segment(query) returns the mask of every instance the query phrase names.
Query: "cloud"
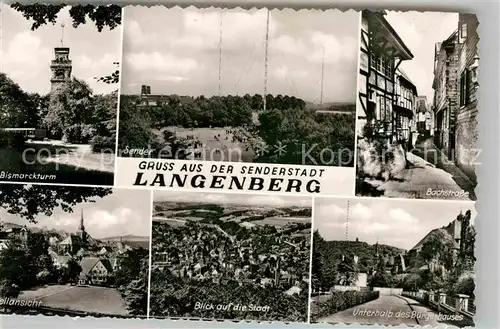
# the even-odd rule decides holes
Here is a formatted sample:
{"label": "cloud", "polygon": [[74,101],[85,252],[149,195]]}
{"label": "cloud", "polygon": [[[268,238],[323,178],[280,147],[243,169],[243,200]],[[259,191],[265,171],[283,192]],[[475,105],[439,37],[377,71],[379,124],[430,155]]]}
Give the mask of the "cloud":
{"label": "cloud", "polygon": [[2,71],[15,81],[25,92],[35,92],[41,94],[47,94],[50,90],[50,83],[51,75],[50,64],[54,57],[54,47],[60,46],[61,38],[61,23],[66,23],[64,31],[64,46],[70,47],[70,57],[73,61],[73,74],[76,78],[84,80],[89,84],[95,93],[106,93],[115,90],[118,86],[97,82],[93,77],[109,75],[116,69],[113,63],[121,60],[120,26],[111,31],[105,29],[99,33],[94,23],[89,22],[76,28],[68,24],[71,20],[69,13],[69,7],[63,8],[59,13],[55,24],[46,24],[31,32],[31,21],[27,19],[19,12],[6,5],[2,7],[2,34],[3,52],[1,62]]}
{"label": "cloud", "polygon": [[400,68],[405,71],[417,88],[418,94],[427,96],[428,101],[432,101],[434,92],[432,88],[434,61],[434,51],[436,42],[440,42],[448,38],[458,28],[458,14],[454,13],[432,12],[397,12],[389,11],[385,17],[388,21],[414,55],[413,59],[402,62]]}
{"label": "cloud", "polygon": [[26,31],[18,33],[9,41],[3,54],[2,63],[2,67],[3,71],[21,85],[26,84],[30,84],[34,76],[41,74],[45,76],[49,79],[50,73],[49,65],[52,55],[49,49],[43,46],[41,39],[31,33],[31,32]]}
{"label": "cloud", "polygon": [[372,217],[373,215],[372,210],[368,207],[360,203],[356,203],[350,210],[350,217],[354,220],[365,222],[369,221]]}
{"label": "cloud", "polygon": [[156,52],[148,53],[140,52],[142,53],[132,53],[126,54],[125,59],[128,67],[140,71],[153,71],[171,74],[179,74],[191,72],[199,68],[199,64],[194,60],[190,58],[179,58],[173,54]]}
{"label": "cloud", "polygon": [[[127,94],[137,93],[137,86],[146,83],[157,93],[171,93],[195,96],[202,95],[209,96],[218,94],[219,68],[219,49],[220,45],[222,66],[221,85],[223,94],[262,93],[265,60],[266,10],[225,10],[209,9],[189,9],[156,7],[152,10],[148,8],[127,7],[125,11],[126,23],[124,34],[124,55],[126,62],[124,69],[122,91]],[[321,65],[324,60],[324,102],[355,100],[358,27],[358,16],[332,11],[328,13],[308,11],[298,12],[271,11],[269,17],[268,52],[268,91],[273,94],[288,94],[310,101],[319,101],[320,90]]]}
{"label": "cloud", "polygon": [[95,211],[92,213],[85,219],[89,226],[93,227],[95,231],[96,230],[110,230],[114,227],[118,228],[120,226],[133,223],[128,223],[131,221],[133,212],[130,208],[119,208],[112,211],[100,210]]}
{"label": "cloud", "polygon": [[316,198],[313,225],[326,240],[344,240],[346,235],[349,240],[353,240],[357,238],[361,241],[373,244],[377,242],[405,249],[410,249],[424,236],[432,230],[448,224],[455,219],[461,210],[471,209],[473,219],[476,215],[473,202],[458,202],[438,203],[430,201],[400,200],[360,199],[350,203],[349,212],[347,217],[347,199]]}

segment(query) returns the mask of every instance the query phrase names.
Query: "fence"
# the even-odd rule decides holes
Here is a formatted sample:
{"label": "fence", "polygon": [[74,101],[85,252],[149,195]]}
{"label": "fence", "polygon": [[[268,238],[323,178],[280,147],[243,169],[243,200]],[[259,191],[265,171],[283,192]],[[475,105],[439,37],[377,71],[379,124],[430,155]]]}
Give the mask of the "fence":
{"label": "fence", "polygon": [[326,293],[318,293],[311,297],[311,315],[312,319],[316,319],[345,310],[349,308],[357,306],[378,298],[380,293],[377,291],[365,291],[349,290],[347,291],[333,291]]}
{"label": "fence", "polygon": [[403,291],[403,289],[399,288],[390,288],[374,287],[373,290],[375,291],[379,291],[380,295],[401,295]]}
{"label": "fence", "polygon": [[473,299],[466,295],[460,294],[453,296],[446,295],[445,293],[421,291],[415,292],[403,291],[402,295],[411,298],[429,306],[439,312],[443,312],[455,314],[461,314],[470,320],[474,317],[476,310]]}

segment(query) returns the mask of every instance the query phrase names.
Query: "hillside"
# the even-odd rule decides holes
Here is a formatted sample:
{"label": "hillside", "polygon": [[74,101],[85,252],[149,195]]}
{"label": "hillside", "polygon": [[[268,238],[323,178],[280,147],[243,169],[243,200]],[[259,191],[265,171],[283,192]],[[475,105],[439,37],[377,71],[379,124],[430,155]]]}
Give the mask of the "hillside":
{"label": "hillside", "polygon": [[[354,255],[359,257],[360,261],[364,259],[370,260],[374,260],[375,258],[377,246],[375,245],[371,245],[365,242],[357,241],[325,241],[325,244],[332,254],[340,257],[344,252],[350,255]],[[392,246],[382,244],[378,244],[378,254],[387,257],[400,255],[405,253],[405,250]]]}
{"label": "hillside", "polygon": [[[64,231],[55,229],[56,228],[39,227],[27,225],[26,224],[26,228],[29,232],[38,233],[43,233],[50,236],[56,236],[59,238],[64,238],[66,237],[70,234]],[[7,231],[13,229],[19,229],[25,226],[23,225],[18,224],[9,222],[0,221],[0,231]]]}
{"label": "hillside", "polygon": [[248,206],[233,204],[222,205],[208,204],[156,202],[154,204],[153,217],[160,217],[181,219],[190,220],[217,219],[225,221],[230,221],[238,223],[243,222],[254,222],[261,221],[272,218],[277,219],[281,218],[290,220],[311,219],[311,208],[297,207],[262,207]]}
{"label": "hillside", "polygon": [[397,256],[405,253],[405,250],[392,246],[379,244],[378,246],[359,241],[326,241],[319,238],[318,240],[318,235],[315,235],[314,246],[314,250],[322,255],[323,262],[329,266],[334,266],[340,262],[343,256],[350,258],[354,256],[358,256],[358,264],[360,264],[363,269],[368,270],[373,269],[379,261],[376,253],[388,262]]}
{"label": "hillside", "polygon": [[183,204],[177,203],[173,206],[167,202],[154,202],[153,217],[156,223],[160,222],[171,227],[181,227],[187,225],[210,226],[218,227],[233,236],[246,236],[248,231],[261,230],[264,234],[276,232],[277,230],[284,234],[294,234],[298,236],[310,236],[311,220],[311,208],[297,207],[259,207],[235,204],[220,205],[208,204],[197,204],[189,203]]}
{"label": "hillside", "polygon": [[453,238],[449,231],[445,228],[437,228],[439,229],[434,229],[432,230],[414,246],[411,250],[414,250],[419,248],[429,241],[439,241],[443,244],[450,243],[448,242],[453,242]]}
{"label": "hillside", "polygon": [[132,247],[136,247],[140,248],[149,249],[150,240],[149,237],[145,236],[127,235],[123,235],[125,236],[115,236],[103,238],[99,239],[99,241],[106,243],[112,242],[116,243],[122,241],[123,243]]}

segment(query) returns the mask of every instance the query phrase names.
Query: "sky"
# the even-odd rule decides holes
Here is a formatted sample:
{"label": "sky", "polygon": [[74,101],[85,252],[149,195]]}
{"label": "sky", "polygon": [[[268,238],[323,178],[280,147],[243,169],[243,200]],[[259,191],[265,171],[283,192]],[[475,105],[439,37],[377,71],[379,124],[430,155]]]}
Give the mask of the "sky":
{"label": "sky", "polygon": [[446,201],[442,202],[419,200],[389,200],[362,198],[355,199],[339,198],[315,198],[315,204],[313,226],[325,240],[345,240],[346,228],[347,203],[349,200],[348,240],[352,241],[356,239],[374,245],[378,240],[380,244],[385,244],[408,250],[412,248],[428,233],[432,230],[447,225],[457,217],[461,210],[465,213],[469,209],[472,213],[471,220],[473,224],[476,213],[473,201]]}
{"label": "sky", "polygon": [[216,204],[234,204],[261,207],[267,206],[278,207],[290,207],[294,206],[301,207],[312,207],[312,200],[310,197],[294,196],[255,195],[230,193],[213,193],[169,191],[154,191],[154,196],[153,198],[155,202],[184,202]]}
{"label": "sky", "polygon": [[434,93],[432,88],[434,63],[434,55],[435,43],[445,40],[458,28],[458,13],[452,13],[426,12],[423,13],[415,12],[401,12],[387,11],[386,19],[398,34],[415,57],[411,60],[401,62],[400,67],[409,77],[416,86],[419,95],[427,96],[428,103],[432,103]]}
{"label": "sky", "polygon": [[[221,62],[221,95],[263,94],[264,90],[265,44],[267,9],[256,10],[226,9],[221,13],[221,9],[174,8],[129,6],[124,11],[124,17],[122,94],[138,94],[142,84],[151,85],[151,94],[173,94],[197,96],[201,95],[210,96],[219,94],[219,58]],[[295,11],[286,9],[281,11],[271,10],[269,21],[268,64],[268,93],[295,96],[311,102],[319,103],[321,91],[321,68],[324,51],[324,102],[355,102],[357,73],[357,57],[359,25],[359,14],[353,11],[343,13],[336,10],[323,11],[312,10]],[[219,57],[220,35],[222,31],[222,53]]]}
{"label": "sky", "polygon": [[112,92],[117,89],[116,85],[110,85],[95,81],[94,77],[109,75],[117,69],[113,63],[121,60],[121,26],[117,27],[111,31],[106,27],[99,33],[93,22],[73,28],[71,19],[69,15],[69,7],[63,8],[60,12],[55,25],[49,24],[41,26],[36,31],[31,31],[32,21],[25,18],[18,12],[3,4],[2,17],[2,59],[0,63],[0,71],[6,74],[26,92],[35,92],[43,95],[49,93],[51,73],[50,68],[50,62],[54,57],[54,47],[61,45],[61,39],[62,31],[61,24],[65,24],[64,33],[64,46],[70,47],[70,58],[73,62],[72,75],[87,82],[95,93],[99,94]]}
{"label": "sky", "polygon": [[0,209],[0,219],[4,222],[8,222],[23,225],[41,227],[52,228],[70,233],[76,232],[79,226],[82,209],[84,216],[84,225],[87,232],[94,238],[101,238],[126,235],[146,236],[150,236],[151,196],[151,191],[138,189],[134,190],[130,189],[114,189],[112,194],[108,195],[103,198],[97,198],[95,203],[80,203],[73,207],[73,213],[68,213],[58,209],[54,209],[52,217],[48,217],[44,215],[36,216],[37,224],[31,224],[27,220],[16,215],[7,213],[4,209]]}

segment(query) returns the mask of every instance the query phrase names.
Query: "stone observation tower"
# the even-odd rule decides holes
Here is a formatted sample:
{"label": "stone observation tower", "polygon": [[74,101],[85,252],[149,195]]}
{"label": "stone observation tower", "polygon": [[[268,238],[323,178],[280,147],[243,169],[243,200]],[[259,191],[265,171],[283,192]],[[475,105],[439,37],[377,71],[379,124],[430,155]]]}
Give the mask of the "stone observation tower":
{"label": "stone observation tower", "polygon": [[72,66],[72,62],[69,58],[70,48],[64,46],[64,29],[65,25],[61,23],[61,46],[53,48],[55,57],[51,62],[50,68],[52,73],[51,81],[51,88],[49,98],[49,112],[57,108],[61,108],[61,94],[64,94],[69,86],[71,80]]}
{"label": "stone observation tower", "polygon": [[69,58],[70,48],[64,46],[64,29],[65,25],[61,24],[62,33],[61,36],[61,47],[55,47],[54,50],[55,58],[51,62],[50,68],[52,73],[51,84],[51,94],[62,86],[66,85],[71,81],[72,62]]}

